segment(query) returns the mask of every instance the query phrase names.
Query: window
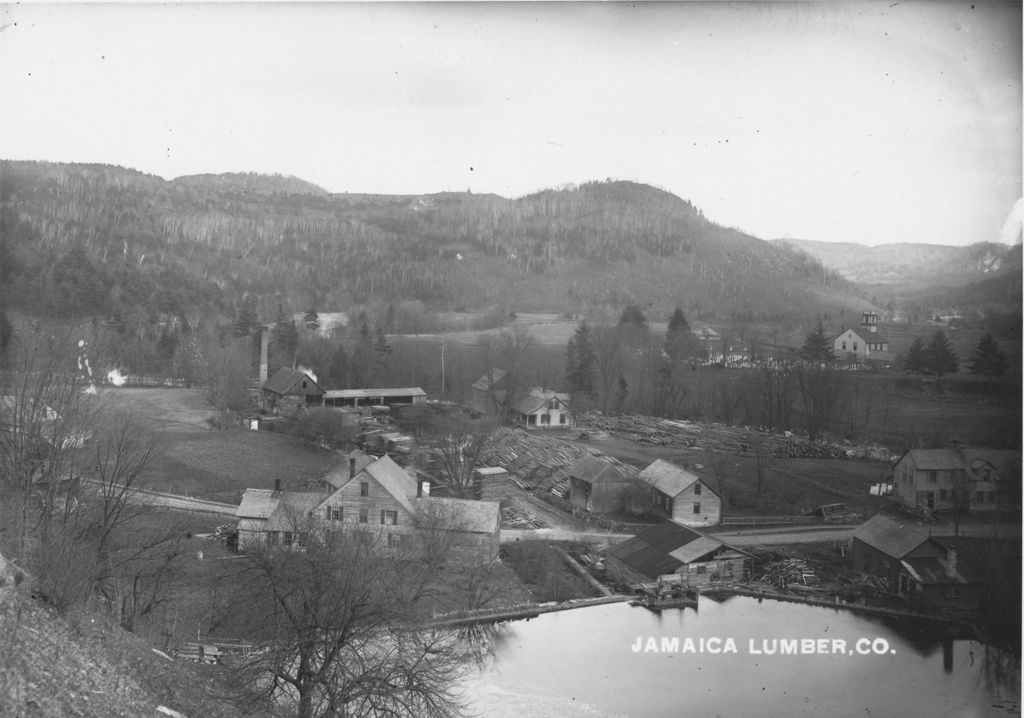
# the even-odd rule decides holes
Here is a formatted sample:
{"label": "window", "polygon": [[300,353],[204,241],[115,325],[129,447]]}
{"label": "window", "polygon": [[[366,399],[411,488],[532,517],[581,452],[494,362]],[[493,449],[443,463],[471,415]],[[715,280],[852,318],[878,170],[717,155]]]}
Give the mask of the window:
{"label": "window", "polygon": [[947,490],[943,489],[940,489],[939,494],[939,500],[942,501],[946,501],[948,498],[948,494]]}
{"label": "window", "polygon": [[300,532],[298,535],[298,539],[297,543],[299,548],[305,548],[307,544],[308,536],[308,532]]}
{"label": "window", "polygon": [[398,511],[392,510],[382,509],[380,513],[380,523],[383,525],[397,525]]}
{"label": "window", "polygon": [[285,531],[283,534],[283,546],[287,548],[292,546],[293,540],[293,534],[289,531]]}
{"label": "window", "polygon": [[985,492],[979,491],[975,493],[974,500],[975,503],[984,503]]}
{"label": "window", "polygon": [[360,482],[360,496],[365,497],[369,495],[369,482]]}
{"label": "window", "polygon": [[694,489],[694,494],[697,495],[701,495],[702,491],[702,487],[700,483],[699,482],[695,484]]}
{"label": "window", "polygon": [[566,416],[562,413],[559,418],[559,423],[561,424],[565,424],[566,422]]}
{"label": "window", "polygon": [[853,351],[857,351],[858,347],[858,346],[856,342],[852,342],[854,343],[852,345]]}
{"label": "window", "polygon": [[844,352],[847,348],[846,341],[843,341],[842,344],[842,350],[844,350]]}
{"label": "window", "polygon": [[987,502],[990,503],[995,503],[996,501],[996,492],[994,491],[991,491],[987,492]]}
{"label": "window", "polygon": [[697,514],[701,513],[701,504],[698,502],[694,502],[693,507],[693,514]]}
{"label": "window", "polygon": [[698,574],[702,574],[706,573],[706,565],[702,564],[698,564],[696,567],[696,573]]}
{"label": "window", "polygon": [[927,472],[928,476],[928,483],[937,483],[937,470],[930,470]]}
{"label": "window", "polygon": [[279,532],[275,531],[268,531],[267,534],[267,543],[270,545],[276,545],[278,542]]}
{"label": "window", "polygon": [[955,598],[960,598],[962,594],[961,586],[945,586],[942,591],[942,598],[952,599]]}
{"label": "window", "polygon": [[326,507],[325,518],[329,521],[332,517],[332,509],[331,505]]}
{"label": "window", "polygon": [[401,534],[388,534],[387,540],[387,544],[389,548],[394,548],[400,546],[401,542]]}
{"label": "window", "polygon": [[368,508],[359,508],[359,523],[368,523]]}

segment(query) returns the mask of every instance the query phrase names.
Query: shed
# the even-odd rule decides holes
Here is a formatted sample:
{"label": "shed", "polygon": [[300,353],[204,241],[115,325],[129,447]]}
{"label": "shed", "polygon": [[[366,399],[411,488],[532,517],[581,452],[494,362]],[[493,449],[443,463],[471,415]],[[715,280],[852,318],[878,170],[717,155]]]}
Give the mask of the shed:
{"label": "shed", "polygon": [[587,456],[575,462],[569,469],[569,499],[572,504],[587,511],[614,513],[622,511],[625,492],[636,483],[607,457]]}

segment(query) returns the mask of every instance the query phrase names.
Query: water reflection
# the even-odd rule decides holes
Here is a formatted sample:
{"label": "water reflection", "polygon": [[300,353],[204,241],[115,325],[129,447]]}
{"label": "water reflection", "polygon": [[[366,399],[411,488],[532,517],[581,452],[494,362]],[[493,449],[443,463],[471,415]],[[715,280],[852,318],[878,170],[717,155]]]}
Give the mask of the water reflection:
{"label": "water reflection", "polygon": [[[896,620],[845,611],[736,596],[719,602],[702,600],[699,608],[651,611],[619,604],[544,615],[532,621],[479,627],[465,633],[465,640],[477,646],[479,673],[470,691],[473,709],[480,715],[507,715],[509,696],[515,695],[533,716],[564,715],[567,706],[584,706],[593,715],[678,716],[684,704],[687,716],[908,715],[1006,715],[1020,710],[1019,661],[933,622]],[[782,645],[800,646],[800,638],[828,648],[826,652],[785,651]],[[735,653],[703,650],[717,639],[734,638]],[[656,638],[654,651],[633,651],[639,639]],[[777,648],[771,656],[754,650],[764,642]],[[661,637],[679,639],[666,650],[661,650]],[[853,649],[864,638],[864,655]],[[695,650],[681,650],[688,638]],[[487,703],[501,695],[502,706]]]}

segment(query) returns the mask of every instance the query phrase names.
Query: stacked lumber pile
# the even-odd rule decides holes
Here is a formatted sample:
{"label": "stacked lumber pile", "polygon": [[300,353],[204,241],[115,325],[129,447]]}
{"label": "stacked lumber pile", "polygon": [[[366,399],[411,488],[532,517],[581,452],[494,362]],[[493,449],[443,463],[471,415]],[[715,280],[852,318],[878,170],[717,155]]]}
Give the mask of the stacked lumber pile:
{"label": "stacked lumber pile", "polygon": [[784,445],[776,447],[773,451],[773,456],[785,458],[808,458],[831,459],[848,459],[848,454],[846,450],[833,445],[801,440],[787,440]]}
{"label": "stacked lumber pile", "polygon": [[584,448],[558,438],[534,434],[522,429],[501,427],[492,434],[481,456],[481,463],[488,466],[500,466],[507,470],[513,483],[527,490],[548,491],[562,498],[567,498],[569,478],[568,471],[574,462],[593,453]]}
{"label": "stacked lumber pile", "polygon": [[579,421],[587,427],[586,434],[591,429],[640,444],[735,454],[764,454],[785,458],[809,458],[848,459],[848,450],[830,443],[815,442],[797,439],[791,434],[775,434],[751,428],[663,419],[639,415],[611,417],[588,414]]}
{"label": "stacked lumber pile", "polygon": [[533,516],[526,513],[518,507],[514,505],[506,505],[501,507],[501,526],[506,528],[527,529],[535,529],[543,527],[542,523]]}

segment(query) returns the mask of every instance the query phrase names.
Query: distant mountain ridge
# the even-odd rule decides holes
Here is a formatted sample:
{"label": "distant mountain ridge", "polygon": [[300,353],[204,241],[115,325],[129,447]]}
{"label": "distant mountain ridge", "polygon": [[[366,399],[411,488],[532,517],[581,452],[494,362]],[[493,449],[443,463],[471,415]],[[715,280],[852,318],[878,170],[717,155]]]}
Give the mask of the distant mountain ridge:
{"label": "distant mountain ridge", "polygon": [[834,243],[808,240],[787,239],[773,241],[797,248],[811,255],[850,281],[868,285],[897,285],[906,290],[940,286],[960,286],[1020,271],[1020,247],[985,242],[964,246],[950,246],[915,243],[897,243],[869,246],[852,243]]}
{"label": "distant mountain ridge", "polygon": [[12,270],[10,297],[27,312],[97,316],[178,313],[198,307],[230,316],[244,293],[254,293],[297,312],[311,305],[327,311],[346,309],[357,303],[417,300],[432,308],[546,310],[585,314],[618,312],[627,303],[639,304],[653,318],[666,317],[676,305],[693,316],[760,318],[807,318],[823,312],[870,308],[859,289],[800,248],[770,243],[711,222],[687,200],[647,185],[608,180],[512,198],[456,192],[416,195],[332,194],[299,178],[238,173],[186,176],[170,180],[111,165],[5,161],[0,162],[0,201]]}

